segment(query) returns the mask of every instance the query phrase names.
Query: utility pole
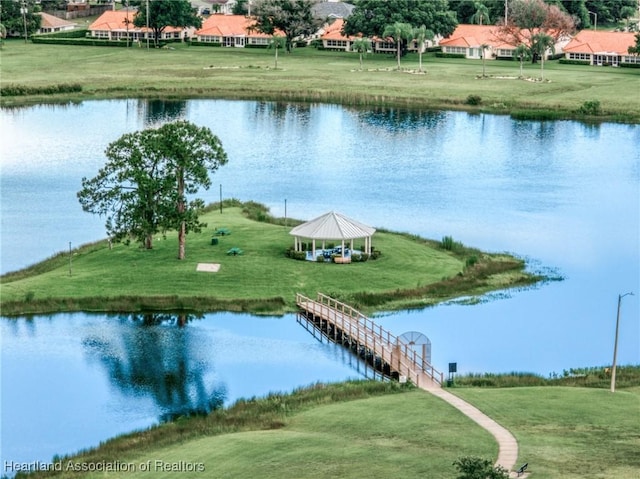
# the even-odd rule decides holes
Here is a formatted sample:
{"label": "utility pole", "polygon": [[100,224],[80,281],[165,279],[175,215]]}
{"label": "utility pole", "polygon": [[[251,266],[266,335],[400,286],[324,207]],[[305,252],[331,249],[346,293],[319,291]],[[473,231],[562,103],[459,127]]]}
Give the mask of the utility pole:
{"label": "utility pole", "polygon": [[28,37],[27,27],[27,23],[26,19],[27,9],[26,2],[27,1],[23,0],[22,5],[20,9],[23,19],[24,33],[24,39],[26,45]]}
{"label": "utility pole", "polygon": [[614,348],[612,368],[611,379],[611,392],[614,393],[615,391],[616,371],[617,351],[618,340],[619,326],[620,315],[621,303],[622,298],[628,295],[633,295],[633,292],[629,292],[618,296],[618,300],[617,311],[615,334]]}
{"label": "utility pole", "polygon": [[146,37],[147,49],[149,49],[149,0],[146,0]]}

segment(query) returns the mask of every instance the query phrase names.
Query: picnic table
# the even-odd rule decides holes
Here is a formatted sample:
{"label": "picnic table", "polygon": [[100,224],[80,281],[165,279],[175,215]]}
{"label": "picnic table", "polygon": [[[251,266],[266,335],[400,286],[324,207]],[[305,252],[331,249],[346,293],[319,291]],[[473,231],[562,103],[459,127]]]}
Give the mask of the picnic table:
{"label": "picnic table", "polygon": [[227,255],[231,255],[235,256],[243,254],[243,252],[240,248],[236,247],[232,247],[227,251]]}
{"label": "picnic table", "polygon": [[218,236],[226,236],[231,234],[231,232],[228,228],[222,227],[221,228],[217,228],[215,231],[215,235]]}

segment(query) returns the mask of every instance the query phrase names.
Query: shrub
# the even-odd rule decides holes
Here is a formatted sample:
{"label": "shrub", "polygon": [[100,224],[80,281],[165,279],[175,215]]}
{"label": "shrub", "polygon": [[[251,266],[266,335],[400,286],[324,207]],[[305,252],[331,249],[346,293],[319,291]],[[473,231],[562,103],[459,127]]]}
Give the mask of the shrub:
{"label": "shrub", "polygon": [[451,236],[444,236],[441,241],[440,246],[444,249],[448,251],[456,251],[461,249],[465,246],[460,242],[455,241]]}
{"label": "shrub", "polygon": [[579,109],[579,113],[586,115],[597,115],[601,114],[601,109],[599,100],[588,100],[590,101],[585,101]]}
{"label": "shrub", "polygon": [[467,268],[472,267],[478,262],[478,257],[475,255],[471,255],[473,256],[468,257],[465,264]]}
{"label": "shrub", "polygon": [[325,260],[324,256],[320,255],[316,257],[316,262],[320,263],[324,263],[325,261]]}
{"label": "shrub", "polygon": [[487,459],[476,457],[467,456],[456,459],[453,464],[459,472],[458,479],[505,479],[509,478],[508,471],[501,466],[494,467],[492,461]]}
{"label": "shrub", "polygon": [[306,252],[302,251],[295,251],[293,247],[291,247],[286,250],[285,255],[290,258],[297,260],[306,260]]}
{"label": "shrub", "polygon": [[30,87],[22,85],[9,84],[0,89],[0,96],[14,96],[39,95],[48,95],[65,93],[82,92],[82,86],[78,84],[61,84],[38,87]]}
{"label": "shrub", "polygon": [[481,104],[482,100],[480,96],[471,94],[467,98],[465,102],[466,104],[475,106]]}

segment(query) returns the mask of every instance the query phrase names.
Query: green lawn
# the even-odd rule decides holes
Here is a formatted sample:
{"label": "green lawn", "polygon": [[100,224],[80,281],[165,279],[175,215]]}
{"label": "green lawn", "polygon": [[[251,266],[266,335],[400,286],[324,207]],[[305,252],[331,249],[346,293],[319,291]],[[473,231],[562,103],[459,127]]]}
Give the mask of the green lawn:
{"label": "green lawn", "polygon": [[[111,441],[87,455],[65,460],[62,464],[119,460],[133,464],[136,471],[126,475],[132,478],[172,478],[177,472],[163,471],[156,465],[193,464],[206,468],[203,477],[232,478],[253,477],[287,479],[339,477],[347,479],[428,478],[455,478],[452,462],[463,455],[496,459],[498,446],[489,434],[453,407],[422,390],[375,386],[365,381],[362,386],[347,383],[313,388],[298,400],[296,395],[274,395],[257,401],[241,402],[228,410],[215,413],[206,418],[191,418]],[[519,444],[519,463],[529,462],[529,472],[541,479],[635,479],[640,465],[639,445],[640,388],[636,387],[611,394],[608,390],[552,386],[492,389],[472,388],[452,390],[514,432]],[[100,473],[74,477],[122,477],[118,474]],[[139,464],[151,464],[151,472],[140,472]],[[57,477],[72,477],[68,473]]]}
{"label": "green lawn", "polygon": [[[168,49],[125,48],[28,44],[18,41],[8,41],[1,52],[2,74],[0,85],[47,86],[64,83],[80,83],[83,87],[83,93],[67,96],[73,99],[152,96],[173,97],[209,97],[315,101],[373,106],[382,104],[445,109],[461,108],[506,113],[520,109],[552,110],[570,116],[586,101],[599,101],[604,115],[610,119],[618,118],[636,122],[640,121],[640,98],[635,94],[640,80],[640,69],[562,65],[555,61],[545,62],[545,83],[504,78],[519,76],[518,62],[502,61],[487,61],[486,71],[490,78],[478,79],[482,72],[482,62],[462,59],[439,59],[428,53],[423,59],[427,74],[412,74],[418,67],[418,55],[409,55],[402,60],[403,73],[395,70],[395,59],[389,55],[368,55],[364,62],[364,71],[359,71],[358,55],[340,52],[319,51],[311,47],[295,49],[292,54],[281,54],[278,69],[274,69],[273,51],[258,49],[199,47],[177,44]],[[52,96],[2,97],[2,103],[52,101]],[[533,78],[540,77],[540,65],[525,64],[524,75]],[[470,94],[481,96],[482,104],[476,108],[464,104]]]}
{"label": "green lawn", "polygon": [[[315,297],[318,291],[358,304],[355,294],[388,294],[393,296],[399,291],[414,291],[406,298],[400,298],[403,304],[426,305],[454,296],[503,288],[524,279],[521,262],[511,260],[509,272],[473,281],[471,273],[457,276],[465,268],[464,255],[454,255],[438,246],[436,242],[429,243],[411,236],[377,231],[373,238],[373,246],[383,253],[378,259],[344,265],[301,261],[286,257],[285,251],[293,245],[293,237],[288,233],[292,227],[254,221],[242,215],[240,207],[230,207],[221,212],[212,210],[201,217],[209,226],[204,232],[187,235],[186,260],[177,260],[177,240],[175,231],[156,238],[152,250],[141,249],[138,244],[114,244],[111,250],[106,241],[74,251],[70,266],[68,254],[62,253],[55,259],[18,274],[8,274],[1,278],[3,314],[12,314],[11,302],[20,302],[16,314],[65,310],[85,310],[198,309],[201,300],[207,303],[203,310],[224,309],[277,310],[293,310],[296,292]],[[198,263],[216,263],[221,266],[217,274],[196,271]],[[443,278],[457,278],[454,284],[432,291],[424,290],[430,285],[439,284]],[[211,244],[215,228],[226,227],[232,232],[227,236],[217,236],[218,245]],[[234,246],[243,250],[243,255],[231,256],[226,252]],[[509,258],[493,256],[495,264],[500,265]],[[386,307],[393,307],[394,297],[382,301]],[[122,303],[116,298],[135,297],[133,301]],[[72,303],[87,298],[89,302]]]}

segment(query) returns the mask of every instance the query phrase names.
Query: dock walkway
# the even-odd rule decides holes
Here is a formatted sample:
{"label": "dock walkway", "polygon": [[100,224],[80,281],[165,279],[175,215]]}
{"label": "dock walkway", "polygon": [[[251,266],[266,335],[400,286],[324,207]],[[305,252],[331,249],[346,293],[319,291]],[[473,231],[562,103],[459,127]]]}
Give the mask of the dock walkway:
{"label": "dock walkway", "polygon": [[313,300],[301,294],[296,294],[296,302],[303,316],[324,332],[327,337],[356,351],[365,352],[394,376],[401,380],[410,380],[417,386],[447,402],[492,434],[499,446],[498,458],[495,463],[510,472],[511,477],[516,477],[514,470],[518,456],[518,442],[508,430],[467,402],[442,388],[443,373],[438,371],[422,357],[396,337],[353,308],[318,292],[317,300]]}

